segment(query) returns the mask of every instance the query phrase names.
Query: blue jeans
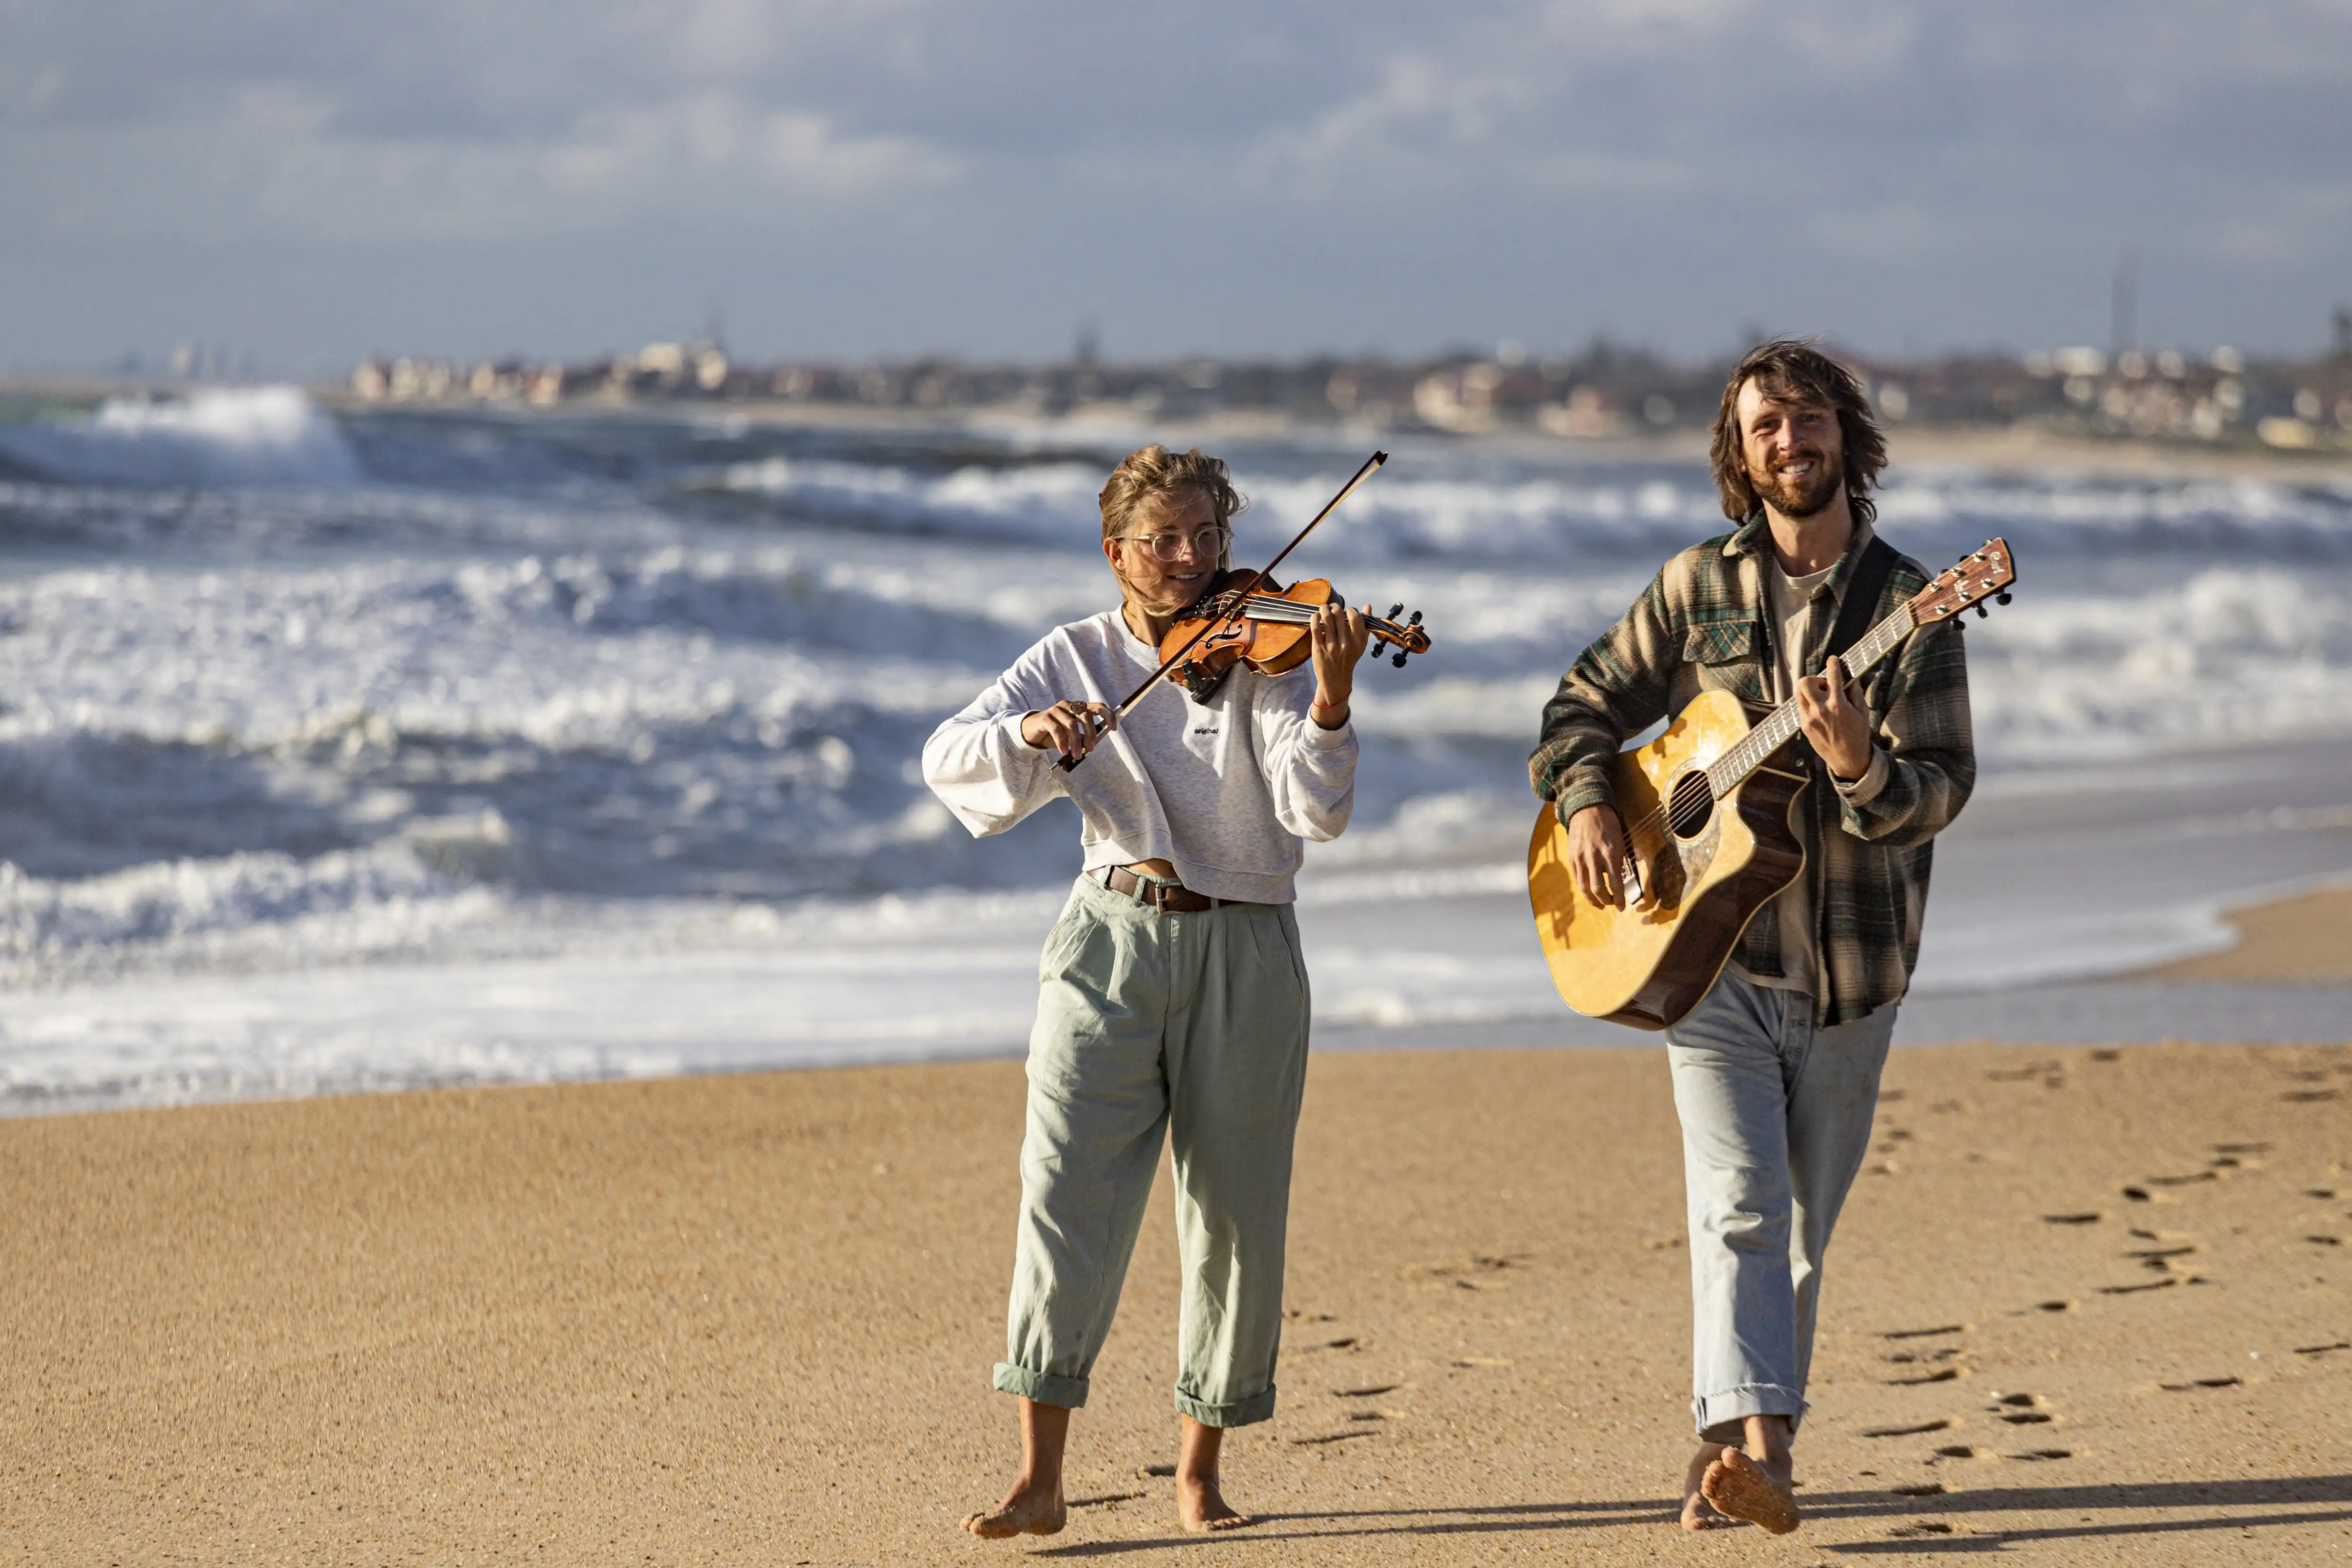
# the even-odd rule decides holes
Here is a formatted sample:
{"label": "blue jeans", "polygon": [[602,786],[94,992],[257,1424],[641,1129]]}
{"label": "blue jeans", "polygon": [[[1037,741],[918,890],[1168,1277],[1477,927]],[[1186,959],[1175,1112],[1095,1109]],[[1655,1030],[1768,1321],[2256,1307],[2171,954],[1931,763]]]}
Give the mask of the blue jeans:
{"label": "blue jeans", "polygon": [[1760,986],[1727,971],[1692,1012],[1665,1032],[1676,1107],[1683,1131],[1694,1312],[1694,1415],[1705,1441],[1738,1442],[1745,1416],[1777,1415],[1801,1422],[1812,1348],[1822,1261],[1840,1208],[1867,1152],[1882,1070],[1897,1010],[1894,1003],[1846,1024],[1817,1030],[1810,995]]}

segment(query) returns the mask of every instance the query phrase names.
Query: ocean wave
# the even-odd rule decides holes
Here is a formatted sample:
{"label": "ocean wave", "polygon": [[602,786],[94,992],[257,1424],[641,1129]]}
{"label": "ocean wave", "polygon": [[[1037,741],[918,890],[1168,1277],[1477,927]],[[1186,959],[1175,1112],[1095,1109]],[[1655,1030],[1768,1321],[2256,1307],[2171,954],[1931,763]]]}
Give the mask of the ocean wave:
{"label": "ocean wave", "polygon": [[47,419],[0,428],[0,458],[40,479],[57,482],[134,487],[348,486],[360,480],[360,465],[340,426],[295,386],[197,389],[180,401],[110,396],[92,415]]}

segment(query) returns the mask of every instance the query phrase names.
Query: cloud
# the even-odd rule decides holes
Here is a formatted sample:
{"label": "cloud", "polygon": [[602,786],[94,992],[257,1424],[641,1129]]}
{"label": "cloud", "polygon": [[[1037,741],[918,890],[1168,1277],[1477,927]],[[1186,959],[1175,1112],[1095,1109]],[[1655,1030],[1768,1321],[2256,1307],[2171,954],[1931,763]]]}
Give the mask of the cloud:
{"label": "cloud", "polygon": [[[571,278],[583,312],[758,255],[762,277],[875,347],[1017,345],[1076,310],[1149,307],[1158,339],[1294,347],[1376,316],[1421,342],[1491,330],[1539,338],[1601,329],[1685,347],[1749,315],[1793,316],[1859,338],[1932,331],[2019,337],[2063,330],[2062,277],[2093,291],[2119,244],[2140,250],[2147,298],[2184,290],[2178,321],[2321,319],[2352,243],[2342,104],[2352,100],[2352,6],[2340,0],[1979,0],[1966,6],[1867,0],[1171,0],[1149,10],[1051,0],[500,0],[297,7],[258,0],[121,9],[67,0],[0,0],[0,268],[31,287],[135,274],[144,255],[265,255],[317,279],[320,316],[352,254],[391,247],[446,260],[437,294],[371,280],[372,333],[450,309],[468,257],[531,257],[537,276]],[[0,326],[0,358],[33,341],[108,342],[115,329],[95,320]],[[226,260],[158,279],[199,315],[230,273]]]}

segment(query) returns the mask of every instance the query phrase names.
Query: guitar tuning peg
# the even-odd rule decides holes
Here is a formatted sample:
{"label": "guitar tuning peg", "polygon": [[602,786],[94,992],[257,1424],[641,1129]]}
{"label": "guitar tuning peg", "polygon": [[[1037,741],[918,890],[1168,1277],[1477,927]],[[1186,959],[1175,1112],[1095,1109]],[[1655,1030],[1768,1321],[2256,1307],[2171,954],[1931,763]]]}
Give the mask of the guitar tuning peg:
{"label": "guitar tuning peg", "polygon": [[1996,595],[1996,602],[2005,605],[2011,602],[2012,596],[2009,591],[2003,590]]}
{"label": "guitar tuning peg", "polygon": [[1974,606],[1977,614],[1980,619],[1988,617],[1990,612],[1988,606],[1979,601]]}
{"label": "guitar tuning peg", "polygon": [[1399,651],[1394,656],[1391,661],[1393,667],[1400,669],[1405,668],[1408,656],[1404,651]]}

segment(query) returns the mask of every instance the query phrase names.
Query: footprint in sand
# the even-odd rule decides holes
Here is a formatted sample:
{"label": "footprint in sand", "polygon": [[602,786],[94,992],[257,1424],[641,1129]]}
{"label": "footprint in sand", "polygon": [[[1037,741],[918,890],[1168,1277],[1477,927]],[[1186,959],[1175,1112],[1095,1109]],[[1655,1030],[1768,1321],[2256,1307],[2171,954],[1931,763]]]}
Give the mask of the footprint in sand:
{"label": "footprint in sand", "polygon": [[1969,1375],[1967,1368],[1948,1367],[1916,1375],[1883,1380],[1888,1386],[1916,1386],[1953,1382]]}
{"label": "footprint in sand", "polygon": [[2008,1458],[2025,1462],[2060,1460],[2074,1458],[2071,1450],[2061,1448],[2041,1448],[2009,1455]]}
{"label": "footprint in sand", "polygon": [[2201,1249],[2194,1243],[2175,1246],[2129,1250],[2124,1256],[2140,1262],[2145,1268],[2160,1273],[2173,1272],[2178,1268],[2175,1259],[2193,1255]]}
{"label": "footprint in sand", "polygon": [[1902,1341],[1964,1333],[1969,1331],[1969,1325],[1956,1323],[1935,1327],[1882,1331],[1882,1337],[1891,1341]]}
{"label": "footprint in sand", "polygon": [[1398,1383],[1346,1389],[1332,1390],[1333,1397],[1342,1399],[1360,1399],[1375,1397],[1394,1391],[1402,1385]]}
{"label": "footprint in sand", "polygon": [[1894,1527],[1889,1533],[1897,1538],[1907,1538],[1922,1536],[1941,1536],[1954,1534],[1955,1526],[1937,1521],[1919,1520]]}
{"label": "footprint in sand", "polygon": [[1937,1448],[1933,1460],[1973,1460],[1994,1459],[2000,1458],[1995,1450],[1970,1445],[1951,1445]]}
{"label": "footprint in sand", "polygon": [[2047,1215],[2041,1216],[2046,1224],[2063,1226],[2080,1226],[2098,1223],[2105,1217],[2102,1212],[2095,1211],[2079,1213]]}
{"label": "footprint in sand", "polygon": [[2340,1341],[2328,1343],[2295,1348],[2294,1354],[2315,1357],[2339,1352],[2352,1351],[2352,1342]]}
{"label": "footprint in sand", "polygon": [[2044,1396],[2029,1393],[1996,1394],[1996,1403],[1988,1408],[2004,1424],[2015,1426],[2051,1424],[2056,1418],[2045,1408],[2051,1402]]}
{"label": "footprint in sand", "polygon": [[2175,1384],[2166,1384],[2158,1385],[2166,1392],[2191,1392],[2240,1386],[2243,1381],[2238,1376],[2232,1374]]}
{"label": "footprint in sand", "polygon": [[2172,1288],[2184,1282],[2179,1278],[2167,1278],[2138,1284],[2125,1286],[2098,1287],[2098,1293],[2108,1296],[2122,1296]]}
{"label": "footprint in sand", "polygon": [[1948,1418],[1937,1418],[1921,1424],[1901,1426],[1866,1428],[1860,1433],[1864,1437],[1875,1439],[1920,1436],[1950,1429],[1956,1423]]}
{"label": "footprint in sand", "polygon": [[1505,1289],[1504,1282],[1486,1277],[1525,1266],[1532,1255],[1523,1253],[1507,1255],[1475,1255],[1469,1258],[1406,1266],[1398,1272],[1402,1279],[1446,1281],[1460,1289],[1479,1290]]}

